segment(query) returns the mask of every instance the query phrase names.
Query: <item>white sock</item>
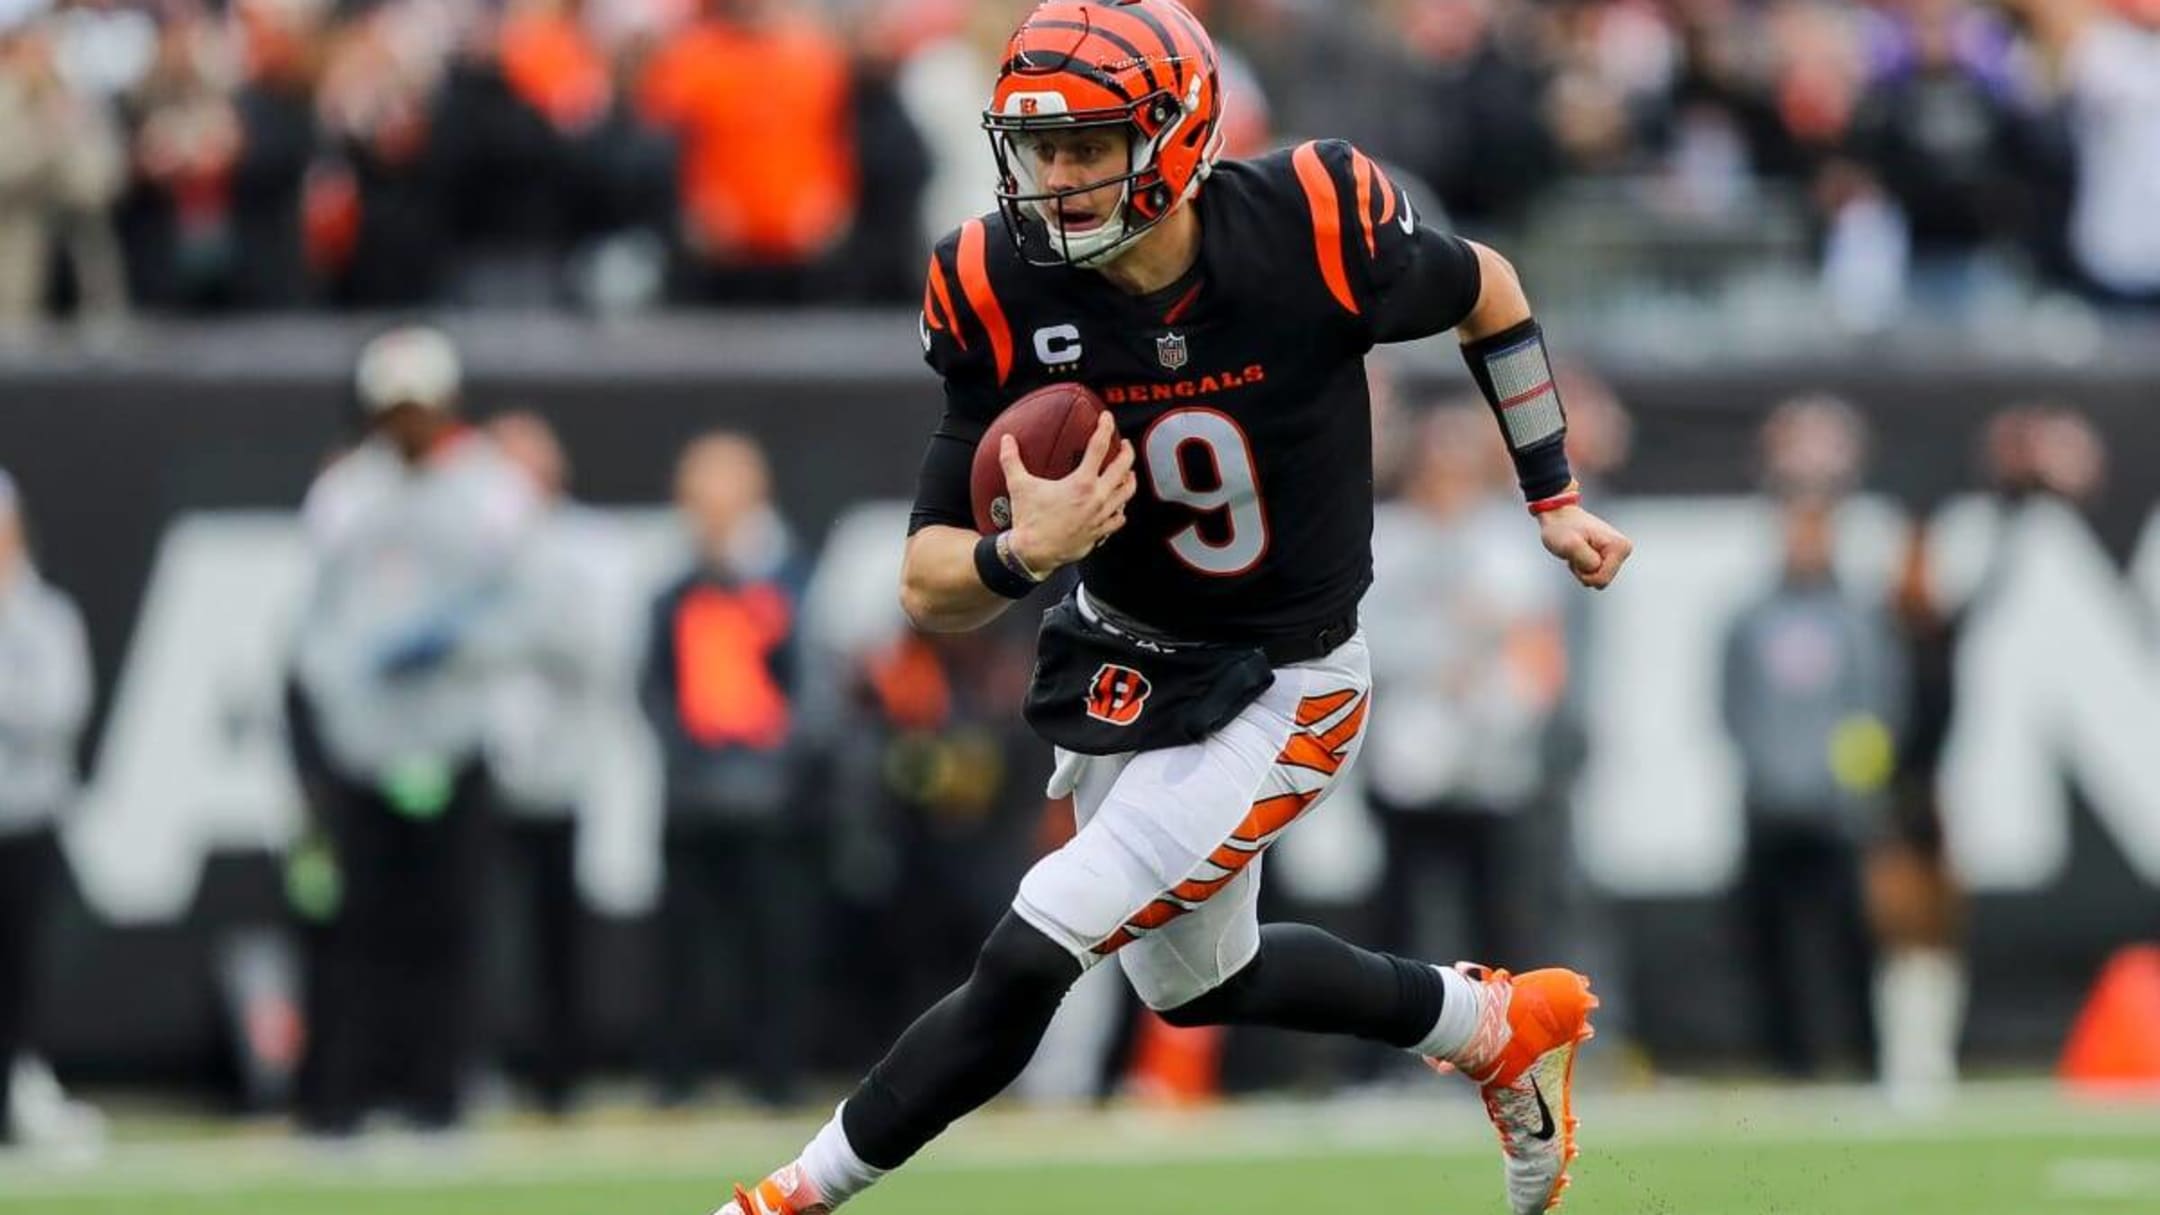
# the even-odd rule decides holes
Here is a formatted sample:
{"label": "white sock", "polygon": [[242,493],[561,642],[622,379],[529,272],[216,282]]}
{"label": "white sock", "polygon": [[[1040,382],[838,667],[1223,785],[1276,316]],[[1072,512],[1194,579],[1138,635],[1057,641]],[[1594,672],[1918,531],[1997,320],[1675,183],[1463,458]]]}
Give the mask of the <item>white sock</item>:
{"label": "white sock", "polygon": [[1411,1049],[1415,1053],[1448,1062],[1470,1042],[1479,1025],[1485,996],[1478,985],[1452,967],[1434,967],[1440,975],[1444,992],[1443,1006],[1439,1017],[1431,1031]]}
{"label": "white sock", "polygon": [[844,1102],[802,1152],[798,1163],[822,1202],[835,1208],[880,1180],[887,1172],[864,1163],[848,1142],[842,1126],[841,1112]]}
{"label": "white sock", "polygon": [[1963,1016],[1964,976],[1961,961],[1949,950],[1925,948],[1895,951],[1886,958],[1877,973],[1875,999],[1882,1080],[1894,1101],[1905,1108],[1924,1109],[1944,1104],[1957,1078],[1956,1049]]}

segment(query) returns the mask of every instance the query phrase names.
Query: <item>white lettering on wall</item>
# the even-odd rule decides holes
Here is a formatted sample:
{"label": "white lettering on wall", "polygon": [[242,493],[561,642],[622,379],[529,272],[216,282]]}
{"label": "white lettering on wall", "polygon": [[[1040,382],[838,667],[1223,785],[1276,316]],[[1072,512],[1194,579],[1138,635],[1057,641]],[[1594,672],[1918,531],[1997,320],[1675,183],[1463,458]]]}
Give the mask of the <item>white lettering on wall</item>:
{"label": "white lettering on wall", "polygon": [[[2030,507],[2003,533],[1988,503],[1953,504],[1936,530],[1942,583],[1960,596],[1987,581],[1960,654],[1961,708],[1943,786],[1954,861],[1978,889],[2030,891],[2057,880],[2066,860],[2072,780],[2138,873],[2160,888],[2160,782],[2148,760],[2160,738],[2160,512],[2153,517],[2127,581],[2069,510]],[[115,922],[164,922],[185,913],[212,852],[283,848],[300,826],[300,796],[283,741],[279,693],[291,624],[304,594],[309,558],[295,517],[281,512],[203,512],[176,519],[164,536],[119,676],[84,802],[65,828],[68,851],[90,904]],[[1752,499],[1634,499],[1613,512],[1639,546],[1624,580],[1596,600],[1592,647],[1575,661],[1588,686],[1592,757],[1574,798],[1579,847],[1593,879],[1616,894],[1679,895],[1717,892],[1732,880],[1741,844],[1737,772],[1716,713],[1717,665],[1726,620],[1773,575],[1778,545],[1773,515]],[[649,905],[656,882],[657,780],[651,748],[626,744],[598,777],[580,851],[581,885],[597,906],[624,913]],[[1842,523],[1840,564],[1857,593],[1880,594],[1903,532],[1895,513],[1875,503],[1859,503]],[[849,649],[894,623],[886,578],[837,597],[878,609],[861,620],[832,618],[836,583],[827,570],[814,587],[805,620],[830,648]],[[661,513],[620,511],[644,571],[664,569],[669,535]],[[635,579],[616,596],[625,630],[639,630],[651,577]],[[835,536],[892,545],[843,526]],[[625,738],[636,738],[634,708],[625,705]],[[1983,580],[1997,553],[2009,563]]]}

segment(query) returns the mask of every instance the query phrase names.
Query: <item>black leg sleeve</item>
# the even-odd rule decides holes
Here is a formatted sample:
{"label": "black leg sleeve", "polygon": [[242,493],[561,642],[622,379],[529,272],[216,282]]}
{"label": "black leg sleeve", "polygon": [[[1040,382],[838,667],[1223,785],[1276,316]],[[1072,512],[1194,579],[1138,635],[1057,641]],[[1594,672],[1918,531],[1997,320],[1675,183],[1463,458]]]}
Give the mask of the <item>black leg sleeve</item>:
{"label": "black leg sleeve", "polygon": [[1444,996],[1441,978],[1433,966],[1358,948],[1319,929],[1305,925],[1283,924],[1262,927],[1260,948],[1253,961],[1224,984],[1190,1002],[1159,1014],[1175,1026],[1235,1024],[1354,1036],[1406,1049],[1424,1039],[1438,1022]]}
{"label": "black leg sleeve", "polygon": [[57,869],[57,852],[48,829],[16,836],[0,836],[0,1145],[9,1139],[10,1078],[16,1053],[27,1044],[37,985],[37,943],[44,893],[49,877]]}
{"label": "black leg sleeve", "polygon": [[989,936],[969,980],[919,1017],[844,1105],[843,1126],[850,1146],[865,1163],[880,1169],[897,1168],[954,1121],[997,1095],[1019,1075],[1033,1054],[1062,999],[1081,972],[1077,959],[1009,911]]}

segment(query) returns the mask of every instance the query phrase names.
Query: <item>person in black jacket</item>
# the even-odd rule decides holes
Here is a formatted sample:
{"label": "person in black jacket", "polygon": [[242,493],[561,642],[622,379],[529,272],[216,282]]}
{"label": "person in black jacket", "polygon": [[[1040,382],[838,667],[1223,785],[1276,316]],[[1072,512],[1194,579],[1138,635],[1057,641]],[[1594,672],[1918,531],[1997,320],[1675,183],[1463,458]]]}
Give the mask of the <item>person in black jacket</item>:
{"label": "person in black jacket", "polygon": [[770,475],[761,449],[745,435],[713,432],[690,443],[677,466],[677,503],[695,544],[692,562],[655,597],[639,681],[640,699],[663,750],[667,811],[663,841],[664,887],[658,925],[661,962],[653,1057],[656,1098],[668,1105],[692,1098],[703,1066],[701,978],[715,968],[706,943],[718,935],[741,957],[737,972],[759,975],[757,998],[728,1000],[746,1021],[731,1028],[753,1097],[777,1107],[794,1101],[805,987],[814,952],[811,850],[800,811],[798,606],[800,582],[784,528],[770,502]]}

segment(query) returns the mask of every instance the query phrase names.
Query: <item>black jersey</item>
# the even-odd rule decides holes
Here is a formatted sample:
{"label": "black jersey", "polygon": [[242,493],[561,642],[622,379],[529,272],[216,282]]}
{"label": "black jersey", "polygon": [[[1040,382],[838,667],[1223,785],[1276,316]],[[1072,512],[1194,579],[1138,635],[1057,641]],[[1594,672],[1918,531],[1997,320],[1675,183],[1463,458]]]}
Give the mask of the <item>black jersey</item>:
{"label": "black jersey", "polygon": [[1202,248],[1186,279],[1148,297],[1129,295],[1089,269],[1033,266],[1018,256],[999,216],[971,220],[939,243],[929,265],[921,333],[928,363],[945,379],[947,410],[926,454],[910,530],[935,523],[972,529],[969,470],[977,440],[1006,404],[1045,384],[1078,380],[1099,393],[1136,449],[1139,485],[1121,529],[1081,564],[1081,581],[1106,605],[1171,635],[1198,640],[1258,642],[1322,627],[1351,613],[1371,580],[1372,468],[1370,406],[1362,356],[1376,343],[1416,339],[1452,329],[1473,309],[1480,290],[1478,262],[1467,243],[1421,224],[1405,197],[1372,161],[1342,141],[1327,141],[1218,167],[1195,198]]}

